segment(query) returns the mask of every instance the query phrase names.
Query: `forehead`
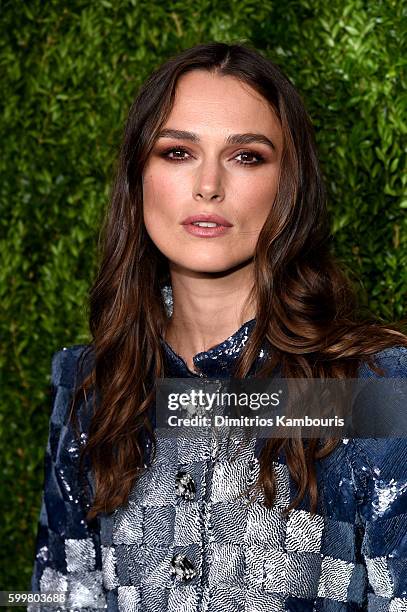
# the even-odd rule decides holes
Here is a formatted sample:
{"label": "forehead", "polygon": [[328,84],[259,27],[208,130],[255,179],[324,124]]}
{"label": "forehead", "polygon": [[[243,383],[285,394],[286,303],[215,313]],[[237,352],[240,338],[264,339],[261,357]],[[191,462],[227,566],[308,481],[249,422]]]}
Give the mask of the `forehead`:
{"label": "forehead", "polygon": [[249,132],[262,131],[262,133],[275,136],[280,130],[279,121],[267,100],[263,97],[249,85],[230,75],[223,76],[203,70],[194,70],[181,76],[177,83],[174,104],[165,126],[177,129],[190,129],[194,131],[203,133],[207,131],[227,133],[232,132]]}

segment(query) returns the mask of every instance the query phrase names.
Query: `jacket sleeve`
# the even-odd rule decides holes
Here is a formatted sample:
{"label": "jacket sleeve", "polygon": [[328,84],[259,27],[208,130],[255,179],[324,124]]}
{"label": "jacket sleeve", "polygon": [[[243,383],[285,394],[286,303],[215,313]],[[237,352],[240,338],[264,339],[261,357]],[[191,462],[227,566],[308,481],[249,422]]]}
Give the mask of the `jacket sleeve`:
{"label": "jacket sleeve", "polygon": [[[363,536],[360,552],[365,563],[368,582],[367,591],[367,607],[368,611],[387,610],[392,611],[407,610],[407,437],[404,429],[404,437],[360,438],[354,440],[353,462],[358,504],[358,514],[363,527]],[[385,377],[399,379],[398,388],[405,395],[407,384],[407,348],[399,346],[384,350],[377,354],[376,363],[385,369]],[[366,369],[361,372],[361,377],[378,376]],[[372,410],[386,410],[386,405],[374,406]],[[407,402],[404,408],[407,412]]]}
{"label": "jacket sleeve", "polygon": [[[47,593],[66,593],[65,603],[61,608],[83,608],[92,609],[105,607],[105,594],[102,581],[99,524],[89,525],[86,520],[87,507],[84,499],[82,481],[79,472],[79,445],[76,433],[70,421],[70,407],[76,379],[76,364],[84,345],[78,345],[55,352],[52,361],[52,413],[50,418],[48,442],[45,457],[45,477],[36,543],[35,558],[31,587],[33,592]],[[47,610],[46,604],[30,606],[29,610]],[[81,440],[87,433],[82,431]],[[83,431],[83,422],[79,426]]]}

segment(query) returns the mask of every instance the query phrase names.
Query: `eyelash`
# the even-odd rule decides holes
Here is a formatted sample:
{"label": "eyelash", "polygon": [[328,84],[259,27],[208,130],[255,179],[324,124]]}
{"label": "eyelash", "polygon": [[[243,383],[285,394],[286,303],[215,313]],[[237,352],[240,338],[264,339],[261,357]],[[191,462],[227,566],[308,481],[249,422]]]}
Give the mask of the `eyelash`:
{"label": "eyelash", "polygon": [[[184,158],[172,158],[168,157],[169,153],[173,152],[177,152],[188,153],[188,151],[182,147],[173,147],[168,149],[161,153],[162,157],[172,162],[178,163],[182,163],[187,160]],[[245,166],[255,166],[259,165],[264,161],[264,157],[259,153],[251,151],[245,150],[240,152],[236,155],[242,155],[247,154],[257,158],[259,161],[252,163],[237,161],[234,163]]]}

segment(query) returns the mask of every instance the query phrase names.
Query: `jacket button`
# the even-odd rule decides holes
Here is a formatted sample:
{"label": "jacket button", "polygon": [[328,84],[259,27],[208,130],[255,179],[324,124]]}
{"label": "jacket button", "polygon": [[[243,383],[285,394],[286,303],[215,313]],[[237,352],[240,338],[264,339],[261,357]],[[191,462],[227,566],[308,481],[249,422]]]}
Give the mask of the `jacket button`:
{"label": "jacket button", "polygon": [[179,471],[176,476],[176,480],[175,485],[176,495],[180,497],[184,497],[185,499],[190,500],[194,499],[196,491],[195,484],[193,479],[191,475],[187,472]]}
{"label": "jacket button", "polygon": [[171,564],[171,574],[177,578],[186,581],[190,580],[196,576],[196,571],[193,565],[185,555],[177,554],[172,557]]}

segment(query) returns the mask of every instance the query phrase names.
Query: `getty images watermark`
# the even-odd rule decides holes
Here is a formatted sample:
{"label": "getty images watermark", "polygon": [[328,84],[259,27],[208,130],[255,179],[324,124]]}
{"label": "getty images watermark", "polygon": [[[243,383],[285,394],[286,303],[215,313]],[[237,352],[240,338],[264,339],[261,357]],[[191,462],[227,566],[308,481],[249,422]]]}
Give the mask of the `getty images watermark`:
{"label": "getty images watermark", "polygon": [[338,437],[343,438],[362,437],[407,437],[407,380],[402,378],[362,379],[285,379],[281,378],[261,379],[217,379],[165,378],[156,380],[156,425],[163,435],[171,437],[200,436],[216,429],[220,435],[228,435],[230,431],[246,429],[261,437]]}

